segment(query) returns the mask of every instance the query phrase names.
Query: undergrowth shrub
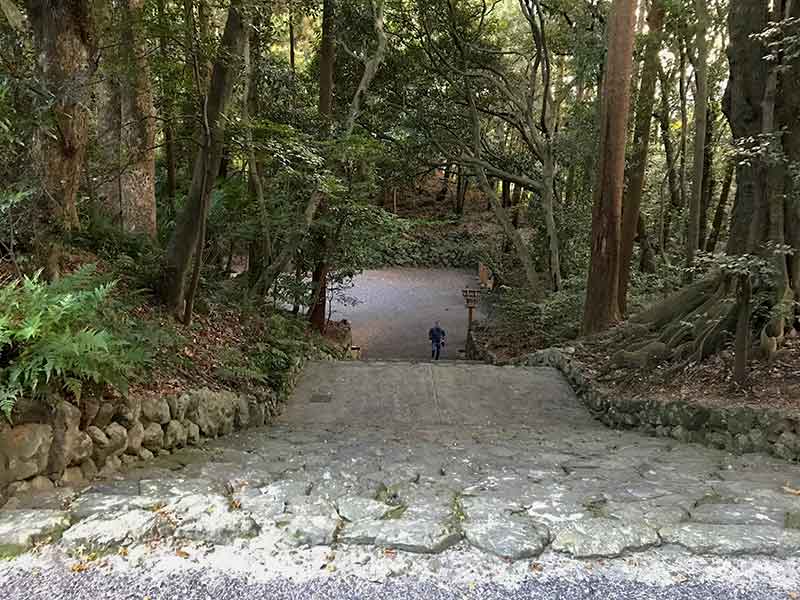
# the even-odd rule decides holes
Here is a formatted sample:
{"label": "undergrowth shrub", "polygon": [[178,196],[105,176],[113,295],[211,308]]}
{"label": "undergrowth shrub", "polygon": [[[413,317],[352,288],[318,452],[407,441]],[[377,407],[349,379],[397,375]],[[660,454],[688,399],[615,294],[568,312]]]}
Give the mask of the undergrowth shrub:
{"label": "undergrowth shrub", "polygon": [[367,262],[366,268],[393,267],[442,267],[461,268],[476,267],[478,260],[478,252],[472,235],[466,231],[455,229],[456,221],[411,220],[394,217],[394,222],[383,237],[380,245]]}
{"label": "undergrowth shrub", "polygon": [[552,293],[537,301],[532,301],[528,292],[523,288],[504,287],[485,295],[485,301],[491,320],[502,330],[506,330],[521,338],[529,337],[534,339],[537,346],[543,347],[576,337],[578,333],[581,319],[585,294],[585,281],[578,277],[564,280],[562,289],[558,292]]}
{"label": "undergrowth shrub", "polygon": [[70,240],[73,245],[87,249],[106,261],[116,279],[121,280],[128,288],[155,291],[159,281],[163,252],[155,241],[145,234],[127,232],[112,224],[106,219],[98,215],[90,221],[86,228],[72,235]]}
{"label": "undergrowth shrub", "polygon": [[281,311],[276,311],[267,318],[264,335],[244,353],[237,348],[228,348],[222,356],[222,365],[219,369],[219,375],[233,385],[266,385],[278,392],[284,392],[293,367],[304,359],[342,358],[336,352],[322,337],[308,332],[306,321],[300,317],[295,317]]}
{"label": "undergrowth shrub", "polygon": [[0,410],[9,418],[17,400],[24,395],[45,399],[53,392],[65,393],[79,400],[86,385],[111,387],[124,392],[127,388],[129,373],[146,364],[148,359],[147,353],[125,336],[119,320],[112,326],[103,326],[114,318],[107,313],[114,282],[100,283],[93,267],[87,266],[53,283],[43,282],[38,275],[13,281],[0,287]]}

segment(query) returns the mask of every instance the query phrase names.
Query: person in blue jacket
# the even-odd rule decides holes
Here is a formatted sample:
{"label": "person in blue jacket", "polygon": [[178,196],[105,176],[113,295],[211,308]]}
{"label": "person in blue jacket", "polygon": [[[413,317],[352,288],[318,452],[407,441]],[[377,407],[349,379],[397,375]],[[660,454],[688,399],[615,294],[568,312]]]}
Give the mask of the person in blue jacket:
{"label": "person in blue jacket", "polygon": [[446,333],[440,326],[439,322],[436,321],[433,328],[429,329],[429,338],[431,342],[432,351],[431,358],[434,360],[439,360],[441,349],[445,344]]}

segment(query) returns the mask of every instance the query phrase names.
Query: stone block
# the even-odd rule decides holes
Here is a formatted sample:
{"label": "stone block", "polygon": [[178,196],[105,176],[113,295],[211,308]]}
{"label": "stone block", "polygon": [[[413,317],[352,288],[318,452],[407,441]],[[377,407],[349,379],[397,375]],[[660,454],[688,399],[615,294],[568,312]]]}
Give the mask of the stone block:
{"label": "stone block", "polygon": [[171,420],[167,425],[164,432],[164,446],[167,448],[177,448],[184,447],[187,443],[187,431],[179,421],[175,420]]}
{"label": "stone block", "polygon": [[91,445],[84,434],[80,431],[81,413],[77,407],[66,401],[61,400],[55,407],[52,418],[53,436],[53,442],[50,449],[47,472],[56,478],[60,478],[66,468],[71,465],[79,462],[87,457],[92,449]]}
{"label": "stone block", "polygon": [[165,425],[171,420],[171,414],[169,405],[166,399],[158,397],[146,398],[142,400],[142,416],[148,423],[156,423],[161,425]]}
{"label": "stone block", "polygon": [[192,397],[197,400],[197,405],[190,407],[186,417],[198,426],[203,435],[210,437],[215,437],[229,433],[233,431],[236,409],[238,402],[238,397],[230,392],[214,392],[207,389],[203,389],[191,393]]}
{"label": "stone block", "polygon": [[61,485],[67,487],[76,487],[85,482],[85,480],[81,467],[71,467],[66,469],[61,478]]}
{"label": "stone block", "polygon": [[195,445],[199,444],[200,440],[200,430],[197,424],[190,421],[185,421],[184,426],[187,432],[187,444],[191,445]]}
{"label": "stone block", "polygon": [[140,397],[134,396],[129,396],[124,399],[117,411],[117,418],[120,423],[126,427],[129,428],[141,420],[142,410],[142,401]]}
{"label": "stone block", "polygon": [[170,409],[171,419],[181,422],[185,420],[187,413],[196,401],[190,394],[183,394],[179,396],[172,396],[167,398],[167,402]]}
{"label": "stone block", "polygon": [[43,424],[27,423],[0,431],[0,486],[16,481],[27,479],[44,472],[48,464],[50,450],[53,440],[53,428],[49,425]]}
{"label": "stone block", "polygon": [[80,468],[82,473],[85,480],[90,481],[96,477],[98,472],[97,467],[95,463],[92,459],[88,459],[81,463]]}
{"label": "stone block", "polygon": [[112,421],[116,410],[113,404],[109,402],[105,402],[101,404],[98,412],[92,423],[96,427],[100,429],[105,429]]}
{"label": "stone block", "polygon": [[130,426],[127,432],[128,440],[126,451],[126,453],[134,456],[138,455],[140,449],[141,449],[144,437],[144,427],[141,422],[137,421]]}
{"label": "stone block", "polygon": [[164,442],[164,433],[162,427],[157,423],[151,423],[144,428],[144,433],[142,443],[143,447],[151,451],[155,451],[163,448]]}
{"label": "stone block", "polygon": [[118,472],[122,465],[122,461],[119,457],[115,455],[110,455],[106,460],[98,475],[99,477],[104,478],[108,478]]}
{"label": "stone block", "polygon": [[250,423],[250,410],[248,397],[244,395],[239,395],[235,405],[235,413],[234,424],[237,429],[244,429],[248,427]]}
{"label": "stone block", "polygon": [[116,423],[111,423],[104,432],[95,426],[88,427],[87,432],[93,441],[93,450],[92,459],[101,468],[109,457],[116,456],[123,453],[127,445],[127,433],[123,426]]}

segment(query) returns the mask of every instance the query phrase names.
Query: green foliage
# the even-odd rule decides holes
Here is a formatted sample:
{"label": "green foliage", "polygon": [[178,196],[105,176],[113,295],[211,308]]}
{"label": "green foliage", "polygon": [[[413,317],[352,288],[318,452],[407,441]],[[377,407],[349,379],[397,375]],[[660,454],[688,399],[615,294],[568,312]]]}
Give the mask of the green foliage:
{"label": "green foliage", "polygon": [[394,266],[407,267],[436,267],[469,268],[477,266],[479,252],[474,237],[467,232],[456,227],[458,221],[414,220],[399,218],[389,213],[384,213],[384,234],[381,238],[369,237],[370,242],[364,249],[370,253],[364,257],[363,268],[374,268]]}
{"label": "green foliage", "polygon": [[24,395],[46,397],[50,392],[65,393],[79,399],[86,385],[111,386],[123,392],[127,386],[129,373],[147,362],[147,354],[122,336],[98,325],[105,320],[104,310],[108,304],[114,283],[98,284],[93,267],[86,267],[54,283],[45,283],[37,276],[12,282],[0,288],[0,409],[8,418],[17,399]]}
{"label": "green foliage", "polygon": [[84,229],[72,235],[70,240],[75,246],[88,249],[99,257],[110,262],[115,278],[125,283],[128,288],[141,290],[155,290],[158,284],[162,258],[162,252],[152,239],[146,235],[128,233],[113,225],[101,215],[95,215]]}
{"label": "green foliage", "polygon": [[263,337],[245,353],[235,348],[228,349],[222,357],[222,364],[217,373],[230,384],[238,386],[267,385],[278,393],[286,391],[292,369],[306,359],[322,359],[336,357],[335,352],[321,337],[307,333],[307,320],[282,312],[275,312],[268,317]]}
{"label": "green foliage", "polygon": [[500,328],[511,332],[520,338],[533,339],[537,347],[546,347],[577,336],[582,315],[585,292],[585,280],[581,277],[563,280],[563,290],[549,295],[541,301],[531,301],[530,294],[526,289],[503,287],[486,295],[486,302],[491,318],[497,321]]}

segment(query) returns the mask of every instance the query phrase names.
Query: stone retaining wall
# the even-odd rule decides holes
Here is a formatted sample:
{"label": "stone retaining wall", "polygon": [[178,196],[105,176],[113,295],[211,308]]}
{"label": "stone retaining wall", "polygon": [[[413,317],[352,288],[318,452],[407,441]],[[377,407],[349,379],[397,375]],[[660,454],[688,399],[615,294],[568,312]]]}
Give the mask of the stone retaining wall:
{"label": "stone retaining wall", "polygon": [[185,446],[199,444],[202,438],[213,438],[240,429],[262,426],[271,422],[280,412],[303,367],[303,360],[298,357],[288,373],[281,388],[276,391],[265,388],[253,394],[243,395],[227,391],[213,391],[205,388],[190,391],[179,396],[141,398],[133,396],[112,401],[106,398],[84,397],[78,404],[60,400],[49,410],[42,402],[29,400],[16,406],[12,425],[0,421],[0,507],[10,495],[47,490],[57,486],[78,486],[98,476],[110,475],[122,466]]}
{"label": "stone retaining wall", "polygon": [[[772,409],[759,409],[751,407],[707,407],[679,400],[669,402],[635,399],[612,396],[591,382],[578,361],[568,353],[555,348],[549,348],[512,361],[512,365],[551,366],[561,371],[594,417],[610,427],[621,429],[635,429],[654,436],[671,437],[683,442],[697,443],[740,454],[751,452],[767,453],[789,461],[800,461],[800,415],[794,412]],[[467,336],[466,358],[493,364],[502,364],[497,358],[471,329]]]}
{"label": "stone retaining wall", "polygon": [[532,366],[550,366],[560,370],[572,386],[583,403],[596,418],[610,427],[624,429],[636,429],[653,436],[670,437],[685,442],[698,443],[739,454],[751,452],[764,452],[793,462],[800,460],[800,415],[787,411],[746,407],[731,407],[727,408],[707,407],[683,401],[666,402],[615,397],[601,390],[586,377],[579,362],[563,351],[552,348],[537,352],[514,362],[514,364]]}

